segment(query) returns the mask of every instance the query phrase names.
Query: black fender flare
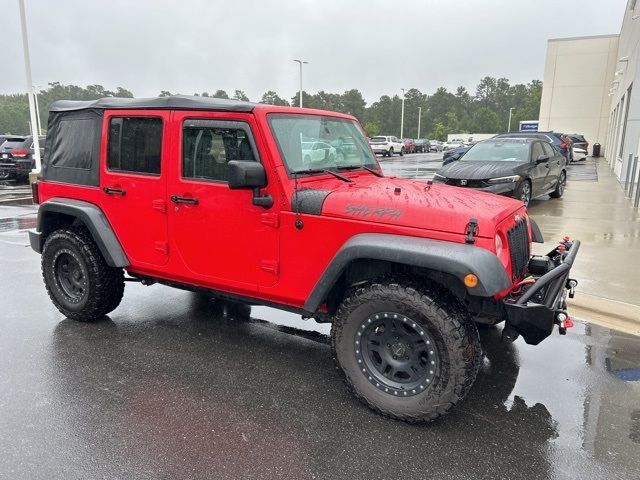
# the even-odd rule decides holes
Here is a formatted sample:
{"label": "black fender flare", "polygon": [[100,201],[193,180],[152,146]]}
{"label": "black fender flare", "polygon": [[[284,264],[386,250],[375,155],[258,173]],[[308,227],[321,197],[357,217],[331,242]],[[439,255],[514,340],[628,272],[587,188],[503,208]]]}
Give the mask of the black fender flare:
{"label": "black fender flare", "polygon": [[495,254],[486,249],[466,244],[414,237],[386,234],[372,234],[360,234],[350,238],[335,255],[315,285],[302,308],[307,312],[316,312],[326,298],[329,292],[349,263],[359,259],[381,260],[425,268],[450,274],[462,281],[469,272],[478,276],[478,284],[474,287],[465,287],[470,295],[490,297],[510,287],[511,282],[503,265]]}
{"label": "black fender flare", "polygon": [[46,231],[47,215],[51,213],[61,213],[78,219],[87,227],[108,265],[112,267],[127,267],[130,262],[106,217],[99,207],[91,203],[80,200],[54,197],[39,205],[36,227],[36,231],[29,231],[30,241],[32,247],[37,253],[41,253],[44,241],[42,233]]}

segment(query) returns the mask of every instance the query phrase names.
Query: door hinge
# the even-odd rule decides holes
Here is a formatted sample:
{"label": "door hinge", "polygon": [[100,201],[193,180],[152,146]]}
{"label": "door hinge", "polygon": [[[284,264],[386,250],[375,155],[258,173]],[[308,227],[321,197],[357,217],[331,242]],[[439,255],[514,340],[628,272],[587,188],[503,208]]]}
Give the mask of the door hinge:
{"label": "door hinge", "polygon": [[279,214],[277,213],[262,213],[261,216],[261,223],[266,225],[271,226],[274,228],[279,228]]}
{"label": "door hinge", "polygon": [[166,213],[166,203],[164,200],[158,199],[160,200],[153,200],[152,203],[152,207],[153,209],[161,212],[162,213]]}
{"label": "door hinge", "polygon": [[168,255],[168,249],[169,251],[168,243],[164,241],[155,241],[154,246],[155,250],[165,255]]}
{"label": "door hinge", "polygon": [[261,268],[266,271],[275,275],[279,275],[279,263],[278,261],[270,260],[263,260],[261,263]]}

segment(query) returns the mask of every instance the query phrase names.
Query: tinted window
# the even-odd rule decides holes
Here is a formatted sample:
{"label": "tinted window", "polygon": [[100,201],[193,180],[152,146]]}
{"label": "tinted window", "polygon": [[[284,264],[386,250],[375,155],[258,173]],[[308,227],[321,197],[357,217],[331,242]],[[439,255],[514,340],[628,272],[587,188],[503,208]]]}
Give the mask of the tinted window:
{"label": "tinted window", "polygon": [[149,174],[160,174],[162,135],[162,119],[158,118],[136,117],[115,117],[110,120],[109,131],[107,163],[109,170]]}
{"label": "tinted window", "polygon": [[544,155],[545,155],[542,145],[540,142],[536,142],[533,144],[532,151],[532,159],[535,161],[539,156]]}
{"label": "tinted window", "polygon": [[548,157],[552,157],[556,155],[552,146],[548,143],[542,143],[543,151],[544,149],[544,154],[550,156]]}
{"label": "tinted window", "polygon": [[223,181],[228,181],[228,170],[227,163],[232,160],[251,161],[256,161],[255,150],[248,126],[240,122],[190,121],[186,121],[183,130],[182,171],[183,178]]}

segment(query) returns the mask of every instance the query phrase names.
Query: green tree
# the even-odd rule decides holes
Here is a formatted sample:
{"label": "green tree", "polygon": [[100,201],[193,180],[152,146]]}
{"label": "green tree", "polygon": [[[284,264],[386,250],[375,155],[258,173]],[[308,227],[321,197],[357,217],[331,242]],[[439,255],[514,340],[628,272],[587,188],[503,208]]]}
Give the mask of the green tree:
{"label": "green tree", "polygon": [[376,136],[380,134],[380,128],[378,124],[373,122],[369,122],[364,125],[364,129],[367,136],[370,137]]}
{"label": "green tree", "polygon": [[244,92],[245,91],[239,90],[235,90],[235,92],[233,98],[234,99],[244,101],[249,101],[249,99]]}
{"label": "green tree", "polygon": [[212,96],[216,98],[229,99],[229,97],[225,90],[217,90]]}
{"label": "green tree", "polygon": [[282,98],[274,91],[268,90],[270,91],[265,92],[262,97],[261,102],[266,104],[280,106],[289,106],[289,102]]}

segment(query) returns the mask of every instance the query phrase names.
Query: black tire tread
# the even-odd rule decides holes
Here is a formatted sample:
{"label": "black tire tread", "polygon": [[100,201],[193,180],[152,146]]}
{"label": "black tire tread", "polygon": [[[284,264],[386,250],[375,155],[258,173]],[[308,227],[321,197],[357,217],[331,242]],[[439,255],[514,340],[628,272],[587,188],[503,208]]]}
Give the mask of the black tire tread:
{"label": "black tire tread", "polygon": [[[341,372],[350,391],[363,403],[376,412],[384,416],[409,423],[424,423],[433,421],[445,415],[467,395],[473,384],[481,365],[482,353],[479,334],[476,326],[471,320],[465,309],[456,298],[447,291],[434,285],[418,286],[408,278],[400,281],[396,280],[381,279],[367,286],[359,288],[349,294],[340,305],[333,322],[331,336],[331,346],[336,367]],[[342,333],[342,327],[351,311],[366,302],[389,298],[391,296],[418,309],[427,308],[436,318],[443,330],[444,341],[455,343],[457,349],[466,356],[467,362],[449,367],[459,371],[451,373],[451,378],[462,378],[448,394],[439,399],[437,407],[433,410],[415,413],[411,415],[404,413],[400,414],[391,408],[384,409],[372,403],[358,392],[340,365],[336,351],[336,340]],[[467,354],[471,348],[472,355]]]}
{"label": "black tire tread", "polygon": [[[89,322],[99,319],[117,308],[123,297],[125,284],[123,268],[109,267],[88,230],[84,227],[72,227],[72,228],[56,230],[47,237],[43,248],[41,268],[44,281],[48,295],[58,310],[66,316],[76,321]],[[58,301],[50,286],[45,272],[47,251],[54,243],[59,241],[67,242],[79,250],[86,264],[91,284],[90,296],[83,310],[79,312],[70,311]]]}

